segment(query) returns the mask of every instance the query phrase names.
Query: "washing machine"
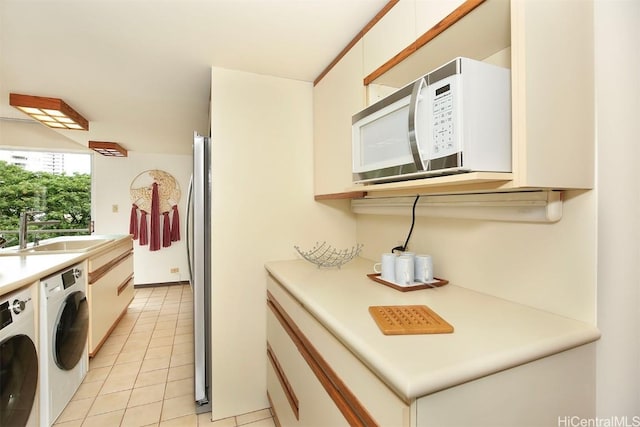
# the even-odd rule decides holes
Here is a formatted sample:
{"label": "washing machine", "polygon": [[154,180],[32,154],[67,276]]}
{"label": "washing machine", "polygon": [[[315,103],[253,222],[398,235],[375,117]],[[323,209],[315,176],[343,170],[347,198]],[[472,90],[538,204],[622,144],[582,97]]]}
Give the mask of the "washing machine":
{"label": "washing machine", "polygon": [[13,292],[0,296],[0,426],[24,426],[35,427],[39,426],[38,413],[38,375],[39,369],[34,300],[32,297],[33,287],[29,286]]}
{"label": "washing machine", "polygon": [[51,426],[63,411],[84,379],[88,369],[88,359],[87,340],[89,320],[87,297],[87,283],[84,264],[79,263],[41,280],[40,305],[40,364],[41,370],[40,403],[41,426]]}

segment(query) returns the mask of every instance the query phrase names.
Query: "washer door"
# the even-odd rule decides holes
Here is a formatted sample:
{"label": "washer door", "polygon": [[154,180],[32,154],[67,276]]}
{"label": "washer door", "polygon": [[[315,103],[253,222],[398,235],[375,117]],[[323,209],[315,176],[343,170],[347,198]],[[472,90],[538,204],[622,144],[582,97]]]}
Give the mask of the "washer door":
{"label": "washer door", "polygon": [[88,305],[85,293],[80,291],[76,291],[68,295],[61,305],[54,330],[55,334],[53,340],[54,359],[57,366],[64,370],[69,370],[73,369],[81,358],[85,349],[88,331]]}
{"label": "washer door", "polygon": [[27,335],[14,335],[0,342],[0,426],[22,426],[26,425],[33,407],[37,387],[38,371],[38,358],[35,346],[32,340]]}

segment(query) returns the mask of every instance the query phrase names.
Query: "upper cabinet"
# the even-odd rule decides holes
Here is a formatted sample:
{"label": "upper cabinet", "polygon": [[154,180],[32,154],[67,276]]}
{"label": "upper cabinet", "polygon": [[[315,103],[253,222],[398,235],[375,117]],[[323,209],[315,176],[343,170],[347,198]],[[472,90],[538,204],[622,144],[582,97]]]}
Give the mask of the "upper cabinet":
{"label": "upper cabinet", "polygon": [[362,51],[362,41],[358,41],[318,84],[314,86],[313,94],[314,110],[314,182],[316,195],[322,195],[342,193],[352,186],[351,141],[351,117],[353,113],[365,107],[365,94],[362,79],[363,74]]}
{"label": "upper cabinet", "polygon": [[[358,190],[367,192],[370,196],[487,191],[502,191],[520,189],[589,189],[593,187],[595,142],[594,117],[593,6],[590,0],[546,2],[527,0],[486,0],[448,1],[436,6],[416,0],[401,0],[363,36],[363,38],[316,86],[314,96],[316,157],[320,151],[322,158],[316,158],[316,196],[328,198],[332,195]],[[414,80],[459,55],[511,68],[512,90],[512,173],[472,173],[362,186],[351,184],[351,116],[377,98]],[[422,33],[402,49],[398,47],[411,31]],[[356,79],[359,60],[362,75]],[[360,103],[356,102],[357,93],[361,95]],[[317,128],[326,125],[332,130]]]}

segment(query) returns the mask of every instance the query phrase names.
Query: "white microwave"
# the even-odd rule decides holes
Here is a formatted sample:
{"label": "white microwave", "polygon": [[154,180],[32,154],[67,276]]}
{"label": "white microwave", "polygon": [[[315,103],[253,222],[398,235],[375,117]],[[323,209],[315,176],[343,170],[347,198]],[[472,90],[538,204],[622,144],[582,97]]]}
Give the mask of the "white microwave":
{"label": "white microwave", "polygon": [[478,171],[497,172],[511,172],[511,104],[510,71],[505,68],[466,58],[459,57],[431,72],[375,103],[353,116],[352,129],[353,180],[357,183],[389,182],[437,175]]}

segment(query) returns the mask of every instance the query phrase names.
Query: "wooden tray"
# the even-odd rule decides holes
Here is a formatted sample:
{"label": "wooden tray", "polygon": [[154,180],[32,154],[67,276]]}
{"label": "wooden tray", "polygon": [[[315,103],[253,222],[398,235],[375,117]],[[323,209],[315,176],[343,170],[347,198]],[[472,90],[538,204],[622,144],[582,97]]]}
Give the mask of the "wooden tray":
{"label": "wooden tray", "polygon": [[404,305],[402,306],[370,306],[368,310],[382,332],[386,335],[430,334],[452,333],[455,328],[428,307],[424,305]]}
{"label": "wooden tray", "polygon": [[393,288],[402,292],[439,287],[443,286],[449,283],[448,280],[438,278],[434,278],[434,282],[430,283],[418,282],[414,282],[414,285],[408,286],[401,286],[395,283],[391,282],[385,280],[380,278],[381,273],[373,273],[371,274],[367,274],[367,277],[374,281],[385,285]]}

